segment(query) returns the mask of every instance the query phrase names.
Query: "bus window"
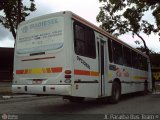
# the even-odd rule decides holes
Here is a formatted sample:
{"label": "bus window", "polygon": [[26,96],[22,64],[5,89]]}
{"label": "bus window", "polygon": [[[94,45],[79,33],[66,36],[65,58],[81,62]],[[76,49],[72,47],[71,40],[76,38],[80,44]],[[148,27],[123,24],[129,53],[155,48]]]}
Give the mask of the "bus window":
{"label": "bus window", "polygon": [[138,68],[139,63],[138,60],[138,56],[136,52],[132,51],[132,62],[133,68],[139,69]]}
{"label": "bus window", "polygon": [[108,39],[108,46],[109,56],[109,60],[112,64],[113,60],[113,59],[112,56],[113,58],[112,53],[112,43],[111,39]]}
{"label": "bus window", "polygon": [[148,65],[147,58],[144,58],[144,70],[147,71],[148,71]]}
{"label": "bus window", "polygon": [[142,55],[138,54],[138,61],[139,63],[138,68],[141,70],[143,70],[143,62]]}
{"label": "bus window", "polygon": [[83,56],[92,58],[96,58],[95,42],[95,38],[94,31],[91,29],[79,23],[74,23],[74,45],[76,54]]}
{"label": "bus window", "polygon": [[64,35],[64,18],[62,17],[53,17],[51,18],[44,18],[40,20],[36,20],[30,23],[28,23],[24,25],[19,26],[17,34],[16,45],[16,53],[19,55],[25,55],[27,54],[34,55],[32,54],[37,55],[40,53],[50,52],[49,53],[53,52],[53,50],[57,50],[63,47],[64,41],[63,37]]}
{"label": "bus window", "polygon": [[130,67],[132,66],[131,57],[131,53],[130,49],[124,46],[123,47],[123,53],[124,61],[124,65]]}
{"label": "bus window", "polygon": [[119,43],[115,41],[112,41],[113,53],[113,59],[114,63],[118,64],[123,65],[123,60],[122,49],[122,45]]}

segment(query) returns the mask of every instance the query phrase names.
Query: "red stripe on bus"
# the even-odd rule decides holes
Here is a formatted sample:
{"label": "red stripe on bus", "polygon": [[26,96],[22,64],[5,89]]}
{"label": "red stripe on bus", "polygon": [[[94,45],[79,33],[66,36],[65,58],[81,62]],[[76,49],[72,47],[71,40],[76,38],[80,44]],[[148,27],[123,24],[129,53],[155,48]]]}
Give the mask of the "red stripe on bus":
{"label": "red stripe on bus", "polygon": [[74,70],[74,74],[77,75],[90,75],[90,71],[80,70]]}
{"label": "red stripe on bus", "polygon": [[79,70],[74,70],[74,74],[77,75],[81,75],[94,76],[99,76],[99,72],[93,71]]}
{"label": "red stripe on bus", "polygon": [[16,74],[24,74],[24,70],[16,70]]}
{"label": "red stripe on bus", "polygon": [[62,67],[54,67],[56,68],[51,68],[51,69],[53,73],[57,73],[62,72]]}

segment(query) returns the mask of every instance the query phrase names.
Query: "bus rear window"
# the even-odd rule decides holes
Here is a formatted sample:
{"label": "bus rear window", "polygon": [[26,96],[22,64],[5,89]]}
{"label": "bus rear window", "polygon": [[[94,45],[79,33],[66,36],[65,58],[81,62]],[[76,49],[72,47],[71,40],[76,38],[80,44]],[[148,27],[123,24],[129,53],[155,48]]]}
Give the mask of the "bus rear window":
{"label": "bus rear window", "polygon": [[16,43],[16,50],[17,54],[29,54],[43,52],[60,49],[63,45],[64,20],[63,17],[52,17],[54,18],[43,19],[32,21],[25,24],[25,23],[18,28],[17,40]]}

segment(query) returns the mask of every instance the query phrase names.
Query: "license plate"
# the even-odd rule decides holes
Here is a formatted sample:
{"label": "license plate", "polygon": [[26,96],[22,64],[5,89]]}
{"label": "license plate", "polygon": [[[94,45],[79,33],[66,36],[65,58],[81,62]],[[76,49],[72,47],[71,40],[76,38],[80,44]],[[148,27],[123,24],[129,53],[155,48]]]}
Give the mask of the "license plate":
{"label": "license plate", "polygon": [[37,80],[33,80],[32,83],[35,84],[42,84],[42,80],[36,79]]}

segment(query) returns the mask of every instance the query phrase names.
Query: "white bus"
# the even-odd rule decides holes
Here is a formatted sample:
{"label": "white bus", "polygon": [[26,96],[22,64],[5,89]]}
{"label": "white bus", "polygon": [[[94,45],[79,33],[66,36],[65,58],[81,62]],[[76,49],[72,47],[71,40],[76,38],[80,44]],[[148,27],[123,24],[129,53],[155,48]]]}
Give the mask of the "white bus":
{"label": "white bus", "polygon": [[14,65],[14,78],[12,88],[13,93],[40,94],[47,94],[60,95],[71,101],[79,101],[84,99],[85,97],[90,98],[100,98],[109,97],[113,103],[117,103],[120,97],[120,95],[134,92],[151,90],[151,75],[150,64],[148,56],[133,48],[114,37],[110,34],[90,23],[72,12],[65,11],[37,17],[21,23],[18,28],[17,37],[15,46]]}

